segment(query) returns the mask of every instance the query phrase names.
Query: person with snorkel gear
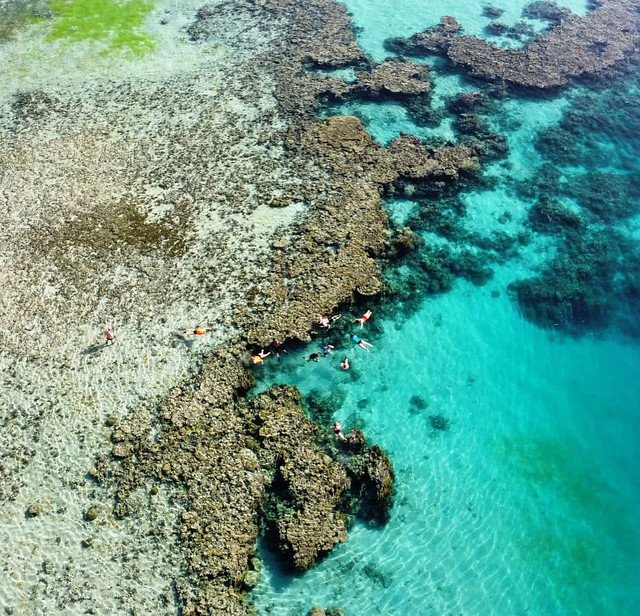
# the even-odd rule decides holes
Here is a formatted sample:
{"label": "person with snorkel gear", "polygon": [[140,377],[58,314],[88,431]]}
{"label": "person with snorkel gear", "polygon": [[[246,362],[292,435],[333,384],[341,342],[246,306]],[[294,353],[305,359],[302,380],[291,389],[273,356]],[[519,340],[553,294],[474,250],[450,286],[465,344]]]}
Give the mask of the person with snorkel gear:
{"label": "person with snorkel gear", "polygon": [[369,348],[366,347],[374,347],[374,345],[364,340],[353,334],[350,334],[350,337],[351,341],[361,348],[368,352],[369,352]]}

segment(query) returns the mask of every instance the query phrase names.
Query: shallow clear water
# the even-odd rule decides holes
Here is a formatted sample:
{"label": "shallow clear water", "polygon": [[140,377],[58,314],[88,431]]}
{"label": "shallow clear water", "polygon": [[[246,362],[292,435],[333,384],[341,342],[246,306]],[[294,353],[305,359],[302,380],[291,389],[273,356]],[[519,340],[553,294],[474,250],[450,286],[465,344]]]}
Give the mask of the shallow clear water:
{"label": "shallow clear water", "polygon": [[[640,568],[638,531],[640,482],[637,373],[640,369],[640,345],[615,333],[594,332],[575,338],[539,328],[525,319],[505,291],[509,282],[528,276],[558,248],[548,236],[520,250],[518,257],[494,268],[494,278],[481,288],[459,280],[448,294],[426,299],[409,317],[385,314],[378,305],[362,336],[376,345],[370,354],[348,345],[346,334],[329,333],[326,339],[336,346],[335,354],[317,364],[303,361],[309,348],[265,365],[258,390],[278,381],[297,385],[305,395],[335,395],[336,418],[347,427],[359,426],[388,452],[397,473],[397,496],[390,523],[383,530],[355,525],[347,542],[302,577],[285,576],[266,551],[262,579],[251,597],[260,615],[305,615],[313,605],[341,605],[349,615],[400,614],[587,615],[640,613],[640,595],[634,575]],[[104,418],[160,393],[187,371],[193,358],[180,348],[174,356],[157,353],[166,343],[160,336],[157,348],[150,346],[148,355],[125,380],[115,359],[94,364],[95,373],[110,372],[95,403],[91,370],[67,391],[81,400],[85,414],[75,414],[76,404],[60,399],[66,414],[47,416],[47,430],[19,500],[2,514],[6,532],[0,606],[21,597],[15,613],[53,613],[68,600],[67,614],[98,608],[114,613],[124,605],[112,587],[153,612],[175,609],[171,586],[177,548],[165,537],[161,550],[151,539],[140,548],[140,536],[151,537],[146,524],[170,525],[175,509],[167,493],[141,522],[104,523],[92,531],[81,516],[99,495],[76,479],[88,471],[98,447],[108,450]],[[174,0],[150,8],[145,28],[156,46],[146,59],[104,53],[106,43],[89,38],[76,45],[44,39],[40,23],[2,43],[6,69],[0,99],[20,89],[40,89],[131,72],[146,78],[195,70],[212,59],[230,55],[232,33],[203,49],[190,42],[183,32],[202,2]],[[497,178],[497,186],[479,188],[460,196],[466,206],[465,227],[481,234],[521,231],[533,200],[516,192],[511,181],[529,179],[542,159],[534,141],[541,130],[558,125],[570,97],[506,101],[490,120],[494,129],[507,136],[510,156],[489,165],[488,174]],[[408,35],[437,23],[441,15],[454,14],[468,33],[482,36],[487,23],[481,0],[464,0],[455,4],[414,0],[348,0],[361,46],[377,61],[386,57],[384,38]],[[400,104],[361,102],[330,111],[360,114],[372,136],[385,144],[402,130],[423,137],[455,138],[450,116],[435,128],[416,127]],[[601,170],[637,173],[637,127],[630,122],[628,135],[589,128],[589,144],[599,151]],[[433,107],[442,108],[450,95],[475,88],[461,76],[434,69]],[[404,224],[421,206],[407,199],[387,203],[397,224]],[[502,4],[504,24],[517,23],[524,0]],[[43,500],[48,515],[27,521],[23,510],[36,499]],[[616,224],[638,242],[639,214]],[[594,161],[580,158],[566,173],[587,174]],[[583,15],[587,2],[573,0],[559,3]],[[82,550],[81,539],[95,536],[94,551]],[[348,373],[338,368],[346,353],[354,366]],[[559,195],[564,205],[577,207],[571,195]],[[514,40],[492,38],[498,45],[517,45]],[[146,494],[139,494],[140,509],[148,510]],[[445,241],[425,233],[429,241]],[[631,303],[620,310],[635,312]],[[352,70],[341,75],[353,80]]]}
{"label": "shallow clear water", "polygon": [[[390,524],[382,530],[355,526],[348,541],[315,569],[296,579],[283,578],[276,565],[267,568],[254,597],[259,614],[299,614],[315,605],[341,605],[349,614],[458,613],[495,614],[579,614],[631,613],[640,605],[633,577],[639,563],[637,541],[640,471],[635,454],[640,433],[637,424],[637,371],[640,364],[640,348],[623,342],[592,337],[575,340],[550,335],[523,321],[506,296],[491,296],[513,272],[505,270],[483,289],[461,283],[452,293],[426,302],[424,308],[402,323],[389,319],[371,323],[382,330],[375,336],[364,334],[376,347],[368,354],[358,348],[340,349],[319,364],[304,363],[302,355],[285,357],[286,381],[297,385],[305,394],[345,396],[334,418],[347,426],[358,425],[389,453],[397,474],[397,497]],[[349,374],[340,370],[338,364],[346,353],[354,366]],[[444,431],[433,427],[438,415],[450,423]],[[328,337],[336,347],[347,341]]]}
{"label": "shallow clear water", "polygon": [[[440,1],[426,2],[419,0],[401,0],[392,3],[387,0],[348,0],[344,2],[353,17],[356,27],[361,28],[358,34],[359,43],[364,50],[378,62],[391,54],[384,49],[384,40],[393,37],[407,37],[438,24],[442,16],[453,15],[462,25],[464,34],[485,36],[484,29],[492,20],[483,15],[483,7],[494,6],[504,10],[501,17],[495,20],[510,26],[520,21],[524,21],[532,26],[537,31],[542,30],[546,24],[538,20],[524,19],[521,14],[524,7],[528,4],[527,0],[512,0],[508,2],[487,2],[483,0],[458,0],[454,3]],[[586,15],[588,2],[581,0],[560,0],[556,4],[571,9],[575,14]],[[491,42],[505,46],[517,46],[514,42],[502,37],[490,37]]]}
{"label": "shallow clear water", "polygon": [[[333,355],[315,364],[303,361],[309,349],[264,367],[258,391],[275,381],[296,384],[305,395],[333,397],[336,419],[348,428],[356,426],[388,452],[397,474],[397,496],[390,523],[381,530],[358,524],[350,531],[349,540],[305,576],[287,577],[266,551],[263,577],[251,597],[259,613],[289,616],[304,614],[313,606],[341,606],[349,614],[601,615],[639,613],[640,595],[634,574],[640,569],[640,481],[637,373],[640,369],[640,344],[606,329],[574,337],[540,328],[525,319],[505,290],[511,281],[525,278],[561,246],[548,236],[520,251],[518,257],[493,268],[494,277],[482,288],[458,280],[450,293],[427,299],[408,317],[375,311],[362,336],[376,345],[370,354],[348,343],[347,332],[331,333],[311,345],[320,347],[325,339],[337,347]],[[489,166],[488,173],[497,179],[496,187],[473,190],[460,196],[466,207],[465,228],[485,235],[498,230],[515,233],[522,229],[533,200],[514,191],[512,181],[529,179],[543,160],[534,140],[540,131],[558,125],[574,91],[555,98],[506,101],[491,121],[494,129],[508,137],[509,156]],[[440,15],[453,14],[469,33],[481,35],[486,23],[479,0],[457,3],[400,1],[350,0],[345,3],[354,18],[361,46],[378,61],[387,56],[382,43],[388,36],[408,36],[437,22]],[[386,144],[402,130],[422,136],[449,136],[450,124],[429,130],[412,125],[401,105],[368,103],[343,105],[338,111],[359,114],[373,137]],[[616,172],[639,171],[632,161],[633,136],[596,134],[589,145],[611,155],[597,159],[597,168]],[[421,205],[405,199],[387,203],[395,223],[404,224]],[[448,75],[440,90],[449,95],[469,88],[460,77]],[[501,21],[516,21],[524,3],[510,3]],[[627,219],[621,226],[637,240],[637,217]],[[565,172],[586,174],[594,165],[580,162]],[[568,209],[578,209],[575,200],[566,194],[557,196]],[[584,15],[585,3],[561,3]],[[348,373],[338,367],[346,354],[353,367]],[[439,74],[434,74],[434,94],[439,91]],[[632,314],[634,303],[619,308]]]}

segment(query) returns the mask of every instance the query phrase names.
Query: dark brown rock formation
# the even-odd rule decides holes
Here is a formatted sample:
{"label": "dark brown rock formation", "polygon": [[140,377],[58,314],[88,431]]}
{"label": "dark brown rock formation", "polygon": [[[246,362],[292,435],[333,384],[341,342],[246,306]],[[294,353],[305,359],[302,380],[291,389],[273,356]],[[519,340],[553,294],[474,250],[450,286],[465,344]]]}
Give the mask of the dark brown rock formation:
{"label": "dark brown rock formation", "polygon": [[261,445],[259,456],[263,466],[269,470],[274,490],[267,516],[274,541],[287,562],[296,570],[306,570],[338,543],[346,541],[347,531],[344,515],[337,509],[343,494],[351,485],[345,468],[318,449],[315,443],[317,426],[305,417],[299,406],[299,395],[296,389],[281,387],[257,398],[253,404],[260,426],[258,433]]}
{"label": "dark brown rock formation", "polygon": [[200,378],[196,392],[176,388],[165,400],[154,423],[159,431],[155,439],[150,439],[151,420],[143,415],[135,415],[113,430],[114,455],[122,459],[121,465],[114,467],[102,462],[96,470],[97,479],[106,479],[110,467],[119,486],[116,512],[122,516],[129,512],[129,496],[137,488],[151,481],[176,485],[184,489],[184,506],[178,522],[178,531],[189,557],[185,561],[192,584],[181,584],[178,589],[186,614],[248,614],[242,599],[242,586],[249,559],[253,553],[258,533],[258,509],[264,493],[266,478],[255,453],[250,449],[251,418],[236,404],[236,396],[252,384],[252,378],[231,353],[222,353],[210,362]]}
{"label": "dark brown rock formation", "polygon": [[129,510],[129,495],[148,482],[168,483],[182,488],[184,505],[178,519],[178,530],[186,551],[190,584],[181,584],[178,589],[187,614],[247,614],[242,598],[244,590],[256,582],[256,574],[247,575],[259,529],[258,510],[263,509],[270,539],[293,569],[306,570],[347,537],[346,515],[361,513],[369,519],[386,522],[392,502],[393,474],[389,460],[377,446],[368,447],[361,432],[350,433],[346,466],[334,458],[339,450],[321,448],[318,428],[301,410],[298,390],[283,385],[257,397],[248,405],[238,397],[253,381],[231,353],[219,353],[209,361],[202,375],[189,390],[176,390],[163,402],[153,423],[159,433],[150,440],[151,424],[148,417],[134,415],[113,430],[114,450],[126,443],[127,455],[119,455],[122,464],[114,466],[103,460],[93,474],[103,482],[109,476],[119,484],[117,513],[124,516]]}
{"label": "dark brown rock formation", "polygon": [[391,59],[373,66],[370,71],[362,71],[356,72],[357,80],[352,89],[354,93],[367,98],[378,98],[383,96],[403,98],[414,97],[425,97],[429,95],[431,88],[431,82],[429,78],[429,70],[428,66],[414,63],[405,59]]}
{"label": "dark brown rock formation", "polygon": [[565,86],[580,77],[602,73],[621,61],[637,47],[639,39],[637,10],[639,4],[634,0],[610,0],[602,2],[595,10],[582,17],[562,12],[553,14],[556,23],[552,29],[538,36],[523,49],[502,49],[474,36],[457,36],[458,29],[450,27],[450,18],[442,18],[443,23],[405,40],[396,39],[389,42],[390,48],[409,53],[445,53],[454,64],[465,69],[473,76],[520,86],[544,89]]}
{"label": "dark brown rock formation", "polygon": [[[245,323],[256,322],[246,331],[249,342],[265,346],[275,337],[292,337],[308,340],[314,313],[328,312],[357,294],[371,296],[381,290],[381,278],[375,259],[382,251],[385,245],[387,218],[382,208],[380,193],[383,186],[401,180],[419,185],[435,182],[457,182],[462,175],[475,175],[480,168],[474,147],[458,146],[429,150],[414,136],[396,138],[386,149],[373,140],[356,117],[337,116],[324,121],[307,121],[299,128],[290,130],[287,146],[299,155],[315,160],[327,170],[328,176],[320,186],[325,195],[300,226],[297,239],[273,257],[273,268],[266,287],[254,303],[244,310],[243,319]],[[260,316],[266,312],[270,315],[267,320]]]}

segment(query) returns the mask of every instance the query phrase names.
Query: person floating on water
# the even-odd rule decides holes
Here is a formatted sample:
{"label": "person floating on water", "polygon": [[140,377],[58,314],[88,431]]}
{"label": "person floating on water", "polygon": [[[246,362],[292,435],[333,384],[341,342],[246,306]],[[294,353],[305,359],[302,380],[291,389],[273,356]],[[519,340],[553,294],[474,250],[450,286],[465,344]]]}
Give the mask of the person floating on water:
{"label": "person floating on water", "polygon": [[348,357],[345,357],[343,361],[340,364],[341,369],[345,370],[349,370],[350,366]]}
{"label": "person floating on water", "polygon": [[329,344],[323,347],[323,356],[325,356],[325,358],[328,354],[332,353],[332,349],[334,349],[334,346]]}
{"label": "person floating on water", "polygon": [[212,330],[214,328],[210,327],[196,327],[198,328],[185,330],[184,334],[199,335],[203,335]]}
{"label": "person floating on water", "polygon": [[350,340],[361,348],[369,352],[369,348],[366,347],[372,347],[372,349],[374,345],[364,340],[353,334],[350,334]]}
{"label": "person floating on water", "polygon": [[271,354],[271,352],[270,351],[266,353],[265,353],[264,349],[260,349],[262,350],[256,355],[252,355],[252,360],[254,364],[263,364],[263,362],[264,358],[265,358]]}
{"label": "person floating on water", "polygon": [[335,422],[333,426],[333,429],[335,436],[336,439],[342,441],[342,442],[346,442],[346,438],[342,432],[342,426],[339,422]]}
{"label": "person floating on water", "polygon": [[366,321],[370,318],[372,314],[372,310],[367,310],[364,315],[360,318],[358,318],[354,319],[354,322],[359,322],[360,324],[361,329],[362,329]]}
{"label": "person floating on water", "polygon": [[326,329],[330,329],[332,323],[340,319],[342,314],[337,314],[339,315],[334,315],[330,317],[320,315],[316,315],[318,325]]}
{"label": "person floating on water", "polygon": [[305,358],[306,361],[310,361],[319,362],[319,355],[317,352],[313,352],[315,353],[310,354],[308,358]]}

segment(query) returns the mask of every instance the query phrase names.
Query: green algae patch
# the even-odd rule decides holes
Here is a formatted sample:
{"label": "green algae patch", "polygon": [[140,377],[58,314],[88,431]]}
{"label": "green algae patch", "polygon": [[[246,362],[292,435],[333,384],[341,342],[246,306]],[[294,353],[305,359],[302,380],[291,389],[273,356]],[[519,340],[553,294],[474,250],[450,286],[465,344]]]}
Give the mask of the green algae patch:
{"label": "green algae patch", "polygon": [[[573,442],[558,441],[551,438],[531,438],[521,437],[499,439],[498,456],[511,475],[523,480],[523,485],[512,506],[518,509],[517,527],[513,535],[522,565],[528,570],[540,572],[546,577],[550,595],[556,601],[571,610],[582,603],[580,597],[589,589],[614,587],[612,580],[626,576],[624,562],[635,561],[633,545],[637,545],[639,535],[628,520],[633,520],[630,509],[622,495],[598,474],[598,455]],[[602,608],[594,603],[594,615]]]}
{"label": "green algae patch", "polygon": [[151,0],[53,0],[48,4],[53,13],[52,28],[47,37],[52,41],[62,40],[70,42],[80,42],[90,40],[104,43],[107,47],[100,52],[103,56],[114,53],[123,53],[130,56],[142,56],[154,49],[156,44],[155,39],[143,33],[142,26],[147,16],[155,7],[155,2]]}

